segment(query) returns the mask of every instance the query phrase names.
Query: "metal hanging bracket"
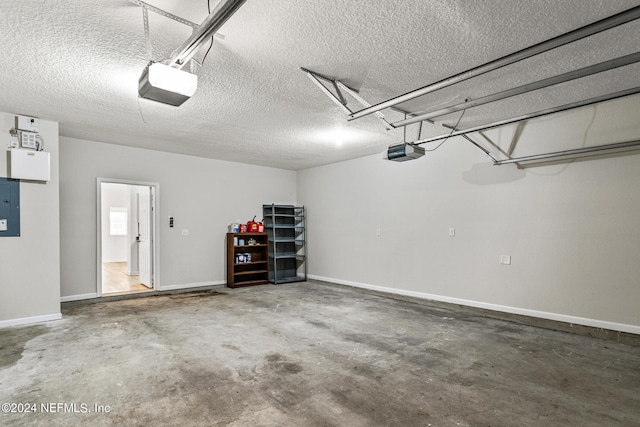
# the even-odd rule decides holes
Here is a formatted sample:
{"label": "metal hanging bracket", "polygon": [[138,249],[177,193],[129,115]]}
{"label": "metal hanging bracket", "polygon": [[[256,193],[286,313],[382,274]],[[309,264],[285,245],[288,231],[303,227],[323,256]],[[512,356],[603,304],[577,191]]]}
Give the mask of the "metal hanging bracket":
{"label": "metal hanging bracket", "polygon": [[[301,67],[300,69],[307,74],[307,75],[321,90],[325,94],[349,116],[354,112],[348,108],[346,99],[343,94],[344,92],[360,104],[366,108],[371,105],[359,95],[358,91],[346,85],[339,80],[330,78],[305,68]],[[383,113],[378,110],[372,114],[384,123],[386,130],[391,130],[395,128],[391,123],[387,121]],[[392,106],[391,109],[412,118],[414,114]],[[335,94],[329,90],[329,88],[322,82],[325,82],[334,88]],[[435,123],[430,120],[423,120],[431,124]],[[420,122],[420,131],[422,126],[422,122]]]}
{"label": "metal hanging bracket", "polygon": [[144,10],[148,10],[183,24],[191,27],[195,29],[199,27],[199,25],[193,22],[187,20],[156,7],[143,1],[137,0],[128,0],[132,3],[141,6]]}
{"label": "metal hanging bracket", "polygon": [[[140,0],[130,0],[128,1],[141,7],[143,12],[143,16],[145,36],[148,59],[152,60],[149,24],[148,11],[150,11],[190,27],[195,31],[202,27],[198,24],[173,14],[150,4]],[[213,36],[221,39],[225,39],[224,35],[216,32]]]}
{"label": "metal hanging bracket", "polygon": [[[311,71],[304,68],[301,68],[307,75],[321,90],[324,93],[337,105],[347,114],[351,114],[351,110],[347,106],[346,101],[340,92],[338,87],[336,81]],[[337,95],[330,91],[325,84],[322,83],[323,80],[333,85],[335,89],[338,94]]]}

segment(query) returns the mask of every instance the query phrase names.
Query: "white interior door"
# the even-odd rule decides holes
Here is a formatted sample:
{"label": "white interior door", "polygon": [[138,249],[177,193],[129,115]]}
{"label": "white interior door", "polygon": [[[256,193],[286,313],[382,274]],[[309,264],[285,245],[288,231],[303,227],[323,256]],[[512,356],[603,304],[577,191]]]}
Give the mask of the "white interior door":
{"label": "white interior door", "polygon": [[153,274],[152,267],[153,251],[152,238],[153,234],[152,209],[152,195],[150,187],[146,187],[141,191],[137,195],[138,223],[138,250],[139,272],[140,283],[150,288],[153,288]]}

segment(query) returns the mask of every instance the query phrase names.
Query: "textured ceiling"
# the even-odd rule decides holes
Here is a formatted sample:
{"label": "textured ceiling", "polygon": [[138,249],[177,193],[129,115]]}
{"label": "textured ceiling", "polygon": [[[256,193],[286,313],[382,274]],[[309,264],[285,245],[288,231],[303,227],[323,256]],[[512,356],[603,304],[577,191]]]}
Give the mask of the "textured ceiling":
{"label": "textured ceiling", "polygon": [[[23,114],[59,122],[62,136],[291,169],[300,169],[380,152],[404,137],[401,129],[389,131],[372,116],[348,123],[345,114],[323,94],[299,68],[304,67],[344,82],[360,91],[362,98],[374,104],[638,5],[638,0],[429,0],[406,2],[387,0],[248,0],[220,31],[225,39],[217,38],[200,71],[198,92],[179,108],[137,98],[137,80],[148,61],[141,8],[125,0],[1,0],[0,31],[4,61],[0,62],[0,111]],[[634,22],[402,105],[411,111],[456,103],[640,50],[640,22]],[[640,68],[637,64],[467,112],[460,126],[471,126],[638,85]],[[190,35],[191,28],[150,12],[150,26],[154,61],[166,60]],[[207,15],[207,0],[147,0],[152,5],[199,24]],[[422,128],[422,137],[443,134],[442,123],[454,125],[459,113]],[[385,110],[391,121],[400,119],[397,113]]]}

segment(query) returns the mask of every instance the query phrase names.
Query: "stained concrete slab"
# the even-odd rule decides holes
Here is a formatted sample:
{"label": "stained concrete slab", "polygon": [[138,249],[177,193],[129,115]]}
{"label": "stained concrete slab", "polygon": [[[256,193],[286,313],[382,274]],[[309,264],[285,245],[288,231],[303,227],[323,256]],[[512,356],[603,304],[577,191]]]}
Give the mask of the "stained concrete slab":
{"label": "stained concrete slab", "polygon": [[126,425],[243,426],[640,426],[640,347],[483,317],[456,307],[393,299],[345,288],[311,282],[200,293],[172,295],[89,304],[64,304],[63,320],[37,325],[0,330],[0,402],[11,404],[1,406],[0,425],[95,426]]}

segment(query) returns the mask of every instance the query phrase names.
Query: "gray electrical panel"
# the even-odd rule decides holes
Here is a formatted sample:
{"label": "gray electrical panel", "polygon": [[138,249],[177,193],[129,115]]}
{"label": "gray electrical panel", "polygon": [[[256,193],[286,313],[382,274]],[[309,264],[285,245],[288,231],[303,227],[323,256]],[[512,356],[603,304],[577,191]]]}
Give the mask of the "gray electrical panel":
{"label": "gray electrical panel", "polygon": [[13,237],[20,236],[20,217],[19,206],[20,196],[19,189],[20,189],[18,180],[5,178],[0,178],[0,237]]}

